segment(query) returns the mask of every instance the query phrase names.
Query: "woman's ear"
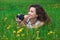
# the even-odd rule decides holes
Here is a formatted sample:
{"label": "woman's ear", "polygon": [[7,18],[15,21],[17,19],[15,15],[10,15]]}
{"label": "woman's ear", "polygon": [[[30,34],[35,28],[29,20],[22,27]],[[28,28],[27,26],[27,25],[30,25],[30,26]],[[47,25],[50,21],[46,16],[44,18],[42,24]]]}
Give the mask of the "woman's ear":
{"label": "woman's ear", "polygon": [[35,16],[38,17],[38,15]]}

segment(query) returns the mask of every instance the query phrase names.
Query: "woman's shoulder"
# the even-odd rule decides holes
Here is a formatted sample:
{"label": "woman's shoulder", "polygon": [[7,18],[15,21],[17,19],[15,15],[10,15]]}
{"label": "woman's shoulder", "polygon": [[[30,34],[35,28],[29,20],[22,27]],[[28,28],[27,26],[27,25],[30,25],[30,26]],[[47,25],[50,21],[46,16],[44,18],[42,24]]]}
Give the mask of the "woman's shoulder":
{"label": "woman's shoulder", "polygon": [[44,25],[44,21],[40,21],[40,26],[43,26]]}
{"label": "woman's shoulder", "polygon": [[44,21],[41,21],[39,20],[34,24],[38,26],[43,26],[44,25]]}

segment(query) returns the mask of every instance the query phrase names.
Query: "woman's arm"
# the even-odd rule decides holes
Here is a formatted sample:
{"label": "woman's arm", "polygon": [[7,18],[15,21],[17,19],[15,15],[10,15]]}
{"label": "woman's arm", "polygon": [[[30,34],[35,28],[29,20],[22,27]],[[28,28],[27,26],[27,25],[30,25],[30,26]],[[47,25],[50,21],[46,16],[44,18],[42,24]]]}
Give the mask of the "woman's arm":
{"label": "woman's arm", "polygon": [[19,25],[23,26],[26,25],[28,19],[28,15],[26,15],[25,14],[24,19],[22,22],[19,18],[16,18],[16,20],[18,24]]}
{"label": "woman's arm", "polygon": [[39,21],[41,22],[37,25],[35,26],[34,24],[34,28],[38,29],[40,27],[44,25],[44,22],[43,21]]}

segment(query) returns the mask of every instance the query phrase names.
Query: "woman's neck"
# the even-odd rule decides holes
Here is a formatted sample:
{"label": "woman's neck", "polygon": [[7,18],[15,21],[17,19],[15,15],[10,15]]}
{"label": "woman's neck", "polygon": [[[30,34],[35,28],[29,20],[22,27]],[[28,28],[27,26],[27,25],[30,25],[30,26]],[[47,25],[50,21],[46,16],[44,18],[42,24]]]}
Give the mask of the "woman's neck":
{"label": "woman's neck", "polygon": [[30,22],[33,26],[37,20],[37,18],[34,18],[30,20]]}

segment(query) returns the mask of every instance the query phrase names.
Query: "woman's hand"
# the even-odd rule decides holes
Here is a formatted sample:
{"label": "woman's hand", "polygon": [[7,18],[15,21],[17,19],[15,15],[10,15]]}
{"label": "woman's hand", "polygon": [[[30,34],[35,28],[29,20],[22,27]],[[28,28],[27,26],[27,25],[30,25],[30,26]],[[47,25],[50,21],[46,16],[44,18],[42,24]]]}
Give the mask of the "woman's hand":
{"label": "woman's hand", "polygon": [[18,18],[16,18],[16,21],[19,23],[22,21]]}
{"label": "woman's hand", "polygon": [[16,20],[19,26],[20,25],[23,26],[21,25],[26,25],[27,23],[27,21],[29,17],[28,15],[24,15],[24,19],[22,21],[18,18],[16,18]]}

